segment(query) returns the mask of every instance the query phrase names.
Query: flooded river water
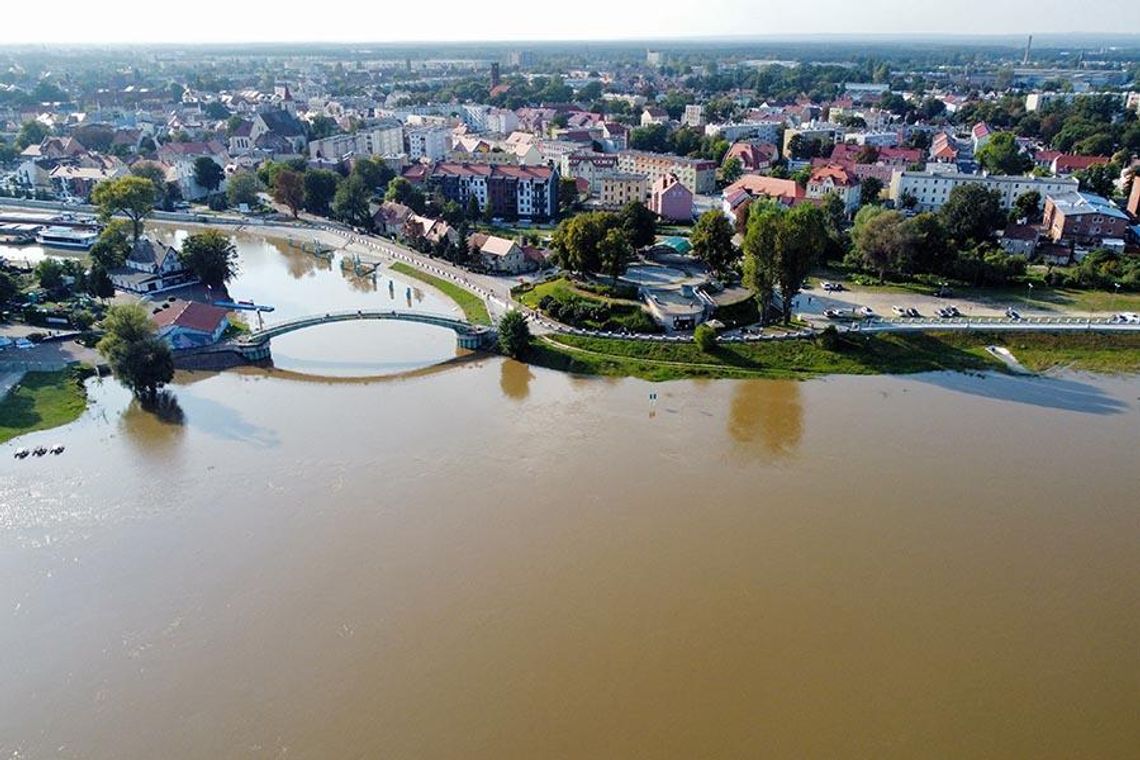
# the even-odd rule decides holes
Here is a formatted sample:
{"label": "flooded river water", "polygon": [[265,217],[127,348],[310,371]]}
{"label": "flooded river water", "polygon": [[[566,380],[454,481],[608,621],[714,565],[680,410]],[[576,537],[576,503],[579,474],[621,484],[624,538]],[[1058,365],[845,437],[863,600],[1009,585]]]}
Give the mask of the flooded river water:
{"label": "flooded river water", "polygon": [[[470,358],[435,369],[426,365],[456,356],[452,334],[425,327],[379,323],[362,339],[349,324],[296,333],[273,347],[288,370],[181,375],[173,389],[178,408],[165,421],[138,409],[114,382],[92,383],[90,412],[68,428],[24,437],[20,445],[60,440],[69,446],[63,457],[17,462],[0,446],[0,758],[327,757],[442,758],[945,757],[1122,758],[1140,748],[1140,380],[1070,376],[1047,379],[932,375],[789,382],[646,382],[575,378],[494,358]],[[359,290],[336,271],[299,271],[280,251],[243,249],[244,272],[232,295],[275,303],[283,316],[388,299],[387,289]],[[330,375],[394,373],[391,377],[347,381]],[[450,309],[424,294],[419,308]]]}

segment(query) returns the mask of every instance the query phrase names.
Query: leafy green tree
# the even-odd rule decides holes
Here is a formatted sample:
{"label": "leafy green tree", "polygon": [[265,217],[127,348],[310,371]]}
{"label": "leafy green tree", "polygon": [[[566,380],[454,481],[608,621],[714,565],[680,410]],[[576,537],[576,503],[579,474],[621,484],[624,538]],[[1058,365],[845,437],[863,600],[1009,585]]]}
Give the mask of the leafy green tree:
{"label": "leafy green tree", "polygon": [[91,197],[92,202],[99,207],[100,215],[104,222],[109,222],[117,213],[124,216],[131,222],[132,244],[136,246],[142,233],[145,220],[153,211],[155,202],[155,187],[152,181],[143,177],[129,175],[100,182],[93,191]]}
{"label": "leafy green tree", "polygon": [[153,399],[161,388],[172,380],[174,372],[173,357],[169,347],[155,335],[155,326],[144,307],[136,303],[111,305],[103,319],[104,336],[96,347],[106,359],[114,376],[141,399]]}
{"label": "leafy green tree", "polygon": [[38,145],[50,134],[49,128],[41,122],[33,120],[29,120],[22,124],[16,139],[16,146],[21,151],[33,144]]}
{"label": "leafy green tree", "polygon": [[876,177],[868,176],[863,178],[861,185],[861,192],[860,201],[861,205],[868,205],[880,203],[880,196],[884,187],[884,183]]}
{"label": "leafy green tree", "polygon": [[209,156],[199,156],[194,163],[194,177],[197,184],[211,193],[217,191],[225,177],[223,168]]}
{"label": "leafy green tree", "polygon": [[179,256],[183,264],[207,286],[217,288],[223,286],[239,272],[238,252],[231,240],[217,229],[208,229],[203,232],[188,236],[183,243]]}
{"label": "leafy green tree", "polygon": [[426,200],[422,192],[403,177],[396,177],[389,182],[385,196],[385,200],[399,203],[410,208],[418,214],[422,214],[426,207]]}
{"label": "leafy green tree", "polygon": [[304,182],[305,196],[304,207],[306,211],[321,216],[329,216],[330,207],[341,179],[340,175],[333,171],[322,169],[308,169],[304,175]]}
{"label": "leafy green tree", "polygon": [[129,223],[121,219],[113,219],[104,227],[89,253],[92,262],[107,271],[123,266],[130,253],[132,244],[130,227]]}
{"label": "leafy green tree", "polygon": [[1041,221],[1042,215],[1042,201],[1041,194],[1035,190],[1029,190],[1024,192],[1016,198],[1010,215],[1013,220],[1026,219],[1031,224]]}
{"label": "leafy green tree", "polygon": [[296,220],[299,214],[299,210],[303,207],[305,198],[304,176],[300,173],[289,169],[285,169],[276,173],[273,186],[273,196],[278,202],[287,206]]}
{"label": "leafy green tree", "polygon": [[512,309],[501,318],[498,327],[498,342],[500,350],[503,354],[516,359],[524,358],[530,347],[531,337],[529,326],[524,315],[516,309]]}
{"label": "leafy green tree", "polygon": [[371,227],[372,222],[369,210],[369,203],[372,194],[361,175],[357,174],[352,174],[339,186],[335,194],[332,209],[335,216],[349,225],[363,227]]}
{"label": "leafy green tree", "polygon": [[633,250],[624,231],[617,227],[612,227],[606,231],[598,246],[598,254],[602,270],[608,274],[616,284],[619,278],[624,274],[633,255]]}
{"label": "leafy green tree", "polygon": [[969,183],[956,186],[951,191],[947,201],[939,211],[948,234],[961,248],[966,248],[978,243],[991,241],[995,231],[1006,223],[1006,213],[1002,210],[1000,194],[995,190],[990,190],[981,184]]}
{"label": "leafy green tree", "polygon": [[15,298],[20,293],[20,286],[18,280],[13,275],[6,271],[0,270],[0,303],[5,303]]}
{"label": "leafy green tree", "polygon": [[638,127],[630,130],[628,137],[628,145],[632,149],[663,153],[667,152],[671,149],[668,127],[661,124],[652,124],[644,127]]}
{"label": "leafy green tree", "polygon": [[51,291],[58,289],[63,285],[64,267],[58,260],[51,258],[44,258],[36,267],[35,272],[39,285],[46,290]]}
{"label": "leafy green tree", "polygon": [[625,233],[630,244],[636,249],[640,249],[653,245],[656,240],[656,233],[657,215],[642,203],[638,201],[631,201],[623,206],[617,214],[617,222]]}
{"label": "leafy green tree", "polygon": [[822,210],[812,205],[799,205],[788,211],[777,205],[762,202],[750,215],[745,241],[745,279],[756,289],[762,308],[766,309],[772,302],[774,292],[777,288],[780,295],[781,315],[785,324],[791,321],[794,300],[801,290],[809,272],[827,243],[826,219]]}
{"label": "leafy green tree", "polygon": [[1032,161],[1018,146],[1014,134],[1010,132],[998,132],[990,137],[989,141],[976,152],[976,157],[980,164],[992,174],[1009,175],[1022,174],[1032,166]]}
{"label": "leafy green tree", "polygon": [[907,267],[910,250],[905,234],[905,218],[901,212],[884,210],[869,205],[860,210],[853,228],[852,237],[856,250],[861,256],[865,266],[878,274],[880,281],[884,280],[888,272],[904,271]]}
{"label": "leafy green tree", "polygon": [[238,206],[244,204],[250,207],[258,205],[259,201],[258,194],[261,187],[260,182],[254,172],[244,171],[238,171],[231,176],[227,185],[226,196],[231,206]]}
{"label": "leafy green tree", "polygon": [[579,201],[579,197],[576,180],[571,177],[560,177],[558,187],[558,205],[560,216],[576,207]]}
{"label": "leafy green tree", "polygon": [[711,209],[700,216],[693,229],[690,239],[694,254],[716,273],[721,274],[728,272],[738,257],[739,252],[733,243],[734,229],[728,218],[719,209]]}
{"label": "leafy green tree", "polygon": [[206,117],[215,121],[227,120],[231,115],[230,111],[221,103],[217,101],[211,101],[205,108],[203,112]]}
{"label": "leafy green tree", "polygon": [[694,333],[694,342],[701,351],[705,353],[711,353],[715,352],[717,345],[716,336],[716,332],[711,326],[706,323],[702,323],[695,328]]}
{"label": "leafy green tree", "polygon": [[358,175],[371,193],[383,195],[389,184],[395,177],[395,173],[388,164],[379,158],[362,158],[355,161],[350,175]]}
{"label": "leafy green tree", "polygon": [[599,272],[602,268],[599,248],[604,237],[609,230],[620,225],[616,215],[604,212],[586,212],[560,222],[552,235],[552,245],[560,266],[573,272]]}
{"label": "leafy green tree", "polygon": [[131,167],[131,175],[148,179],[154,184],[155,192],[155,205],[161,207],[167,207],[168,184],[166,177],[166,172],[162,166],[153,161],[139,161]]}
{"label": "leafy green tree", "polygon": [[721,170],[723,182],[732,183],[739,179],[743,174],[743,164],[739,158],[735,156],[731,156],[725,160]]}
{"label": "leafy green tree", "polygon": [[911,247],[909,258],[914,271],[941,274],[947,273],[953,263],[952,251],[947,238],[947,233],[939,215],[931,212],[923,212],[908,219],[905,223],[905,237]]}
{"label": "leafy green tree", "polygon": [[1113,164],[1093,165],[1084,170],[1076,172],[1074,176],[1078,179],[1081,190],[1108,198],[1112,198],[1115,188],[1115,182],[1121,173],[1119,167]]}
{"label": "leafy green tree", "polygon": [[775,268],[772,264],[776,245],[776,239],[784,209],[773,201],[759,200],[749,205],[743,248],[744,256],[742,268],[742,283],[753,292],[757,301],[762,321],[766,321],[768,314],[773,308],[777,282]]}

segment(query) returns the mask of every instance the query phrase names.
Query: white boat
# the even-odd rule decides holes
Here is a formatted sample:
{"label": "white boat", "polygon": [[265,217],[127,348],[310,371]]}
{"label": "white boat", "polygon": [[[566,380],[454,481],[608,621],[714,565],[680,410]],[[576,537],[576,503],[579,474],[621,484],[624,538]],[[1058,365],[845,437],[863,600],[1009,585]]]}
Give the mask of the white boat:
{"label": "white boat", "polygon": [[99,237],[97,230],[56,226],[41,228],[36,236],[36,242],[46,247],[82,250],[89,250]]}

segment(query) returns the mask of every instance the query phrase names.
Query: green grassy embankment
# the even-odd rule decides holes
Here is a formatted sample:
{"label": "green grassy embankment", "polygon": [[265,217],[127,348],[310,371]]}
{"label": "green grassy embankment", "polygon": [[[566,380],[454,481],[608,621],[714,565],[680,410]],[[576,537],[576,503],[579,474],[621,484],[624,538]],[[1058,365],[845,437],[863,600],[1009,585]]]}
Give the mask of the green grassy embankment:
{"label": "green grassy embankment", "polygon": [[30,432],[58,427],[69,423],[80,417],[86,409],[87,399],[83,383],[84,373],[77,369],[68,369],[58,372],[29,372],[12,392],[0,402],[0,443]]}
{"label": "green grassy embankment", "polygon": [[631,376],[653,381],[693,378],[809,378],[830,375],[906,374],[935,371],[1006,371],[1006,367],[984,350],[987,345],[1005,345],[1027,368],[1038,372],[1056,368],[1103,373],[1140,372],[1140,335],[1008,333],[992,334],[973,332],[967,333],[858,335],[841,337],[835,347],[828,350],[817,340],[795,340],[752,343],[720,343],[713,352],[703,353],[694,343],[661,343],[555,334],[535,340],[529,360],[537,365],[575,373],[614,376]]}
{"label": "green grassy embankment", "polygon": [[391,269],[396,272],[428,284],[455,302],[460,308],[469,322],[481,325],[491,325],[491,320],[485,304],[479,296],[452,282],[421,271],[403,262],[392,263]]}

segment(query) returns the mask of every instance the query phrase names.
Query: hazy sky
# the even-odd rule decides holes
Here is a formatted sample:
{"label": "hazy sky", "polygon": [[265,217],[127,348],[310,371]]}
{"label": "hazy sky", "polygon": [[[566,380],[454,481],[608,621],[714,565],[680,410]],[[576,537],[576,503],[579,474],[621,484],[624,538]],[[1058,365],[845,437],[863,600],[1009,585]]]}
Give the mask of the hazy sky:
{"label": "hazy sky", "polygon": [[778,0],[620,0],[600,3],[526,2],[499,0],[350,0],[332,1],[189,0],[185,2],[139,2],[135,0],[54,0],[44,4],[15,0],[7,4],[0,30],[0,44],[35,42],[93,42],[374,41],[607,39],[633,39],[727,35],[897,33],[1016,34],[1063,32],[1140,33],[1140,0],[848,0]]}

